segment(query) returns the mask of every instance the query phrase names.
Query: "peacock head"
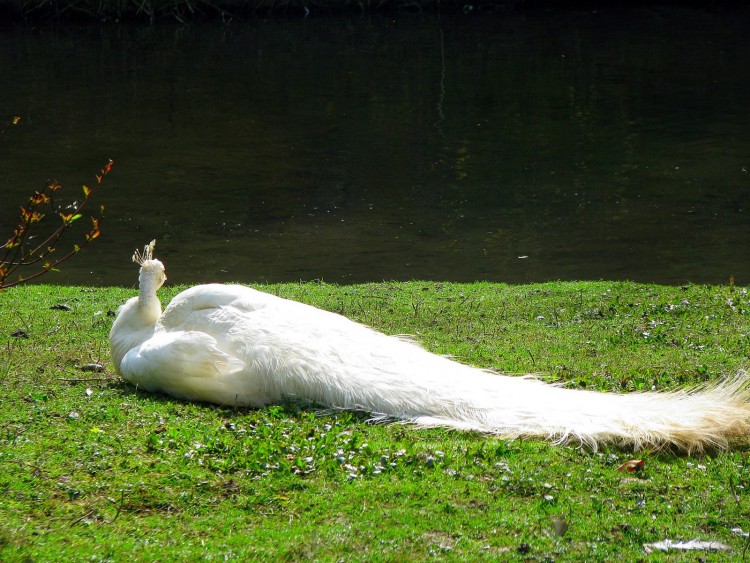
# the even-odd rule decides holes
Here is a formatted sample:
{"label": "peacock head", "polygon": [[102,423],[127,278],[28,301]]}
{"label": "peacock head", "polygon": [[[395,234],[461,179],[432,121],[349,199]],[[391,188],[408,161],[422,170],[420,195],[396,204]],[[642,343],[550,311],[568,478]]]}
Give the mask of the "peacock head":
{"label": "peacock head", "polygon": [[153,258],[153,252],[156,240],[152,240],[149,244],[145,246],[142,253],[137,249],[133,256],[133,261],[140,265],[139,284],[141,291],[156,292],[163,284],[166,280],[165,268],[162,262],[157,259]]}

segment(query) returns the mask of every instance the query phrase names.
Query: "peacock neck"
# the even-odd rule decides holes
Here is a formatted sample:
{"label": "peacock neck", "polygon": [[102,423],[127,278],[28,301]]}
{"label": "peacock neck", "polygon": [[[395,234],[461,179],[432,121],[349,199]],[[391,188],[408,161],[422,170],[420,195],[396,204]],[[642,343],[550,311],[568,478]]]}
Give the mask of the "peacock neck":
{"label": "peacock neck", "polygon": [[138,307],[141,317],[149,324],[155,324],[161,314],[161,304],[158,298],[155,288],[142,286],[140,289],[138,299]]}
{"label": "peacock neck", "polygon": [[119,373],[123,358],[130,350],[139,346],[153,335],[156,324],[160,316],[161,306],[154,292],[149,299],[142,291],[138,297],[131,298],[122,306],[110,332],[110,341],[113,361]]}

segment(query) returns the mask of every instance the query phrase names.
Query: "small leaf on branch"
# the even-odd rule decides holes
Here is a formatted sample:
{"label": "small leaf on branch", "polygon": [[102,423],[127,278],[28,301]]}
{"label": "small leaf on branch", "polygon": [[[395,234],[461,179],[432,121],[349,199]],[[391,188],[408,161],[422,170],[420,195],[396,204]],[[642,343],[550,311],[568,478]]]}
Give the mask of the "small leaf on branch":
{"label": "small leaf on branch", "polygon": [[85,185],[83,185],[83,191],[86,198],[88,198],[91,192],[90,188],[89,188]]}
{"label": "small leaf on branch", "polygon": [[100,229],[100,220],[92,216],[91,218],[93,226],[93,229],[85,236],[87,241],[92,240],[96,238],[101,234]]}
{"label": "small leaf on branch", "polygon": [[43,205],[47,204],[50,200],[49,196],[45,193],[41,192],[36,192],[30,197],[29,201],[31,204],[38,205]]}
{"label": "small leaf on branch", "polygon": [[114,162],[111,158],[108,163],[101,169],[100,174],[96,175],[97,183],[101,184],[102,180],[103,180],[104,176],[110,172],[113,166]]}
{"label": "small leaf on branch", "polygon": [[69,214],[60,213],[60,216],[63,221],[64,225],[69,225],[83,216],[82,214],[75,214],[75,215],[71,213]]}
{"label": "small leaf on branch", "polygon": [[21,121],[21,117],[19,116],[14,116],[11,121],[12,125],[16,125]]}

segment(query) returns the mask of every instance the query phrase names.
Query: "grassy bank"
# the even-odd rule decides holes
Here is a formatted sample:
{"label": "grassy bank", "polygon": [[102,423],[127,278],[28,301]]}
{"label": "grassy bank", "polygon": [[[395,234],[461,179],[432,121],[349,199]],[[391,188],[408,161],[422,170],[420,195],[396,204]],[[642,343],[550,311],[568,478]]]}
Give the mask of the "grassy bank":
{"label": "grassy bank", "polygon": [[[632,454],[615,450],[594,453],[535,442],[505,440],[441,430],[419,430],[401,425],[369,425],[365,416],[352,413],[324,414],[305,407],[279,406],[257,411],[192,404],[136,391],[116,378],[108,354],[107,336],[113,312],[134,290],[28,286],[0,293],[0,390],[0,560],[72,561],[91,560],[369,560],[471,559],[538,560],[636,560],[644,558],[643,543],[696,538],[726,543],[736,551],[712,556],[712,560],[733,560],[749,546],[738,530],[750,531],[750,472],[746,450],[690,458],[642,452],[645,468],[636,474],[616,470]],[[434,352],[451,354],[464,361],[509,372],[540,372],[569,386],[618,391],[671,388],[720,378],[750,364],[750,298],[742,288],[648,286],[625,283],[561,283],[523,286],[416,283],[340,287],[321,284],[266,286],[265,290],[338,312],[388,333],[411,333]],[[179,288],[164,288],[164,303]]]}

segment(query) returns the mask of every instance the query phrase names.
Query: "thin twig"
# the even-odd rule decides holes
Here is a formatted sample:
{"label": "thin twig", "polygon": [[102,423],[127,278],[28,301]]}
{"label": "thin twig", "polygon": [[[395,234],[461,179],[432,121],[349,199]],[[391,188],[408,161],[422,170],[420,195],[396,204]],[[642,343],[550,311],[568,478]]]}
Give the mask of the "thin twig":
{"label": "thin twig", "polygon": [[115,521],[119,516],[124,506],[125,489],[121,489],[120,501],[119,502],[117,506],[115,515],[114,516],[111,520],[107,521],[105,521],[105,523],[110,524],[114,523]]}
{"label": "thin twig", "polygon": [[95,509],[92,509],[87,512],[72,522],[71,521],[70,527],[72,527],[79,523],[81,521],[89,516],[95,512]]}
{"label": "thin twig", "polygon": [[110,377],[99,377],[97,378],[57,378],[58,381],[61,381],[75,383],[81,382],[98,381],[111,381],[116,378]]}

